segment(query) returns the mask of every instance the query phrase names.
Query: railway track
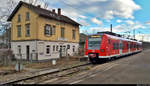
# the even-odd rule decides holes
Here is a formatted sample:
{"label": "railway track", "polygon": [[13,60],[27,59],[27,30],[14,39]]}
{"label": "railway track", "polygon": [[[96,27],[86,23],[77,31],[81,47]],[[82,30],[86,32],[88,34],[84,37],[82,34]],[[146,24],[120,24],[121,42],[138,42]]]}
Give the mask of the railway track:
{"label": "railway track", "polygon": [[[62,69],[57,69],[52,71],[50,70],[46,70],[47,72],[40,73],[40,74],[28,77],[27,77],[20,79],[10,81],[2,83],[1,84],[1,85],[10,84],[18,84],[18,83],[22,84],[26,82],[26,81],[30,83],[37,83],[42,80],[44,80],[48,78],[48,79],[51,78],[61,77],[65,75],[72,74],[82,70],[86,70],[83,68],[86,66],[92,66],[91,63],[87,63],[83,64],[75,66]],[[60,74],[61,73],[63,74]]]}
{"label": "railway track", "polygon": [[83,71],[88,69],[88,67],[95,67],[99,65],[104,65],[102,64],[109,63],[107,64],[112,63],[117,61],[117,59],[111,59],[113,60],[105,61],[97,65],[92,65],[92,64],[88,62],[89,63],[86,63],[79,65],[66,68],[59,70],[61,69],[57,69],[52,71],[48,70],[46,70],[47,72],[40,73],[40,74],[24,78],[16,80],[10,81],[7,82],[1,83],[2,85],[9,84],[37,84],[46,80],[56,79],[57,78],[72,74],[76,73],[80,71]]}

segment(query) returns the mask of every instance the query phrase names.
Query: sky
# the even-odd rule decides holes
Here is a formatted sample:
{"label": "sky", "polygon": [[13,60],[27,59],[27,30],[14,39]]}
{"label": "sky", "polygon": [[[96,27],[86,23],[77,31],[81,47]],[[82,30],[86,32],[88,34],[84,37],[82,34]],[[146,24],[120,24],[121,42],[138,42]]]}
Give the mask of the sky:
{"label": "sky", "polygon": [[[129,31],[130,33],[130,35],[133,36],[133,30],[135,30],[136,38],[136,39],[140,40],[144,39],[144,41],[150,41],[150,10],[149,12],[150,7],[149,2],[150,4],[150,0],[37,0],[35,5],[36,5],[40,4],[42,8],[43,7],[45,2],[48,4],[48,8],[45,8],[50,10],[55,9],[57,13],[57,8],[61,8],[62,10],[62,14],[67,16],[79,23],[81,24],[80,29],[80,33],[92,34],[103,31],[110,31],[110,24],[114,25],[113,26],[113,32],[120,34],[124,34],[129,35]],[[8,7],[6,2],[10,0],[0,0],[0,16],[4,14],[5,9]],[[19,0],[12,0],[17,4]],[[22,1],[28,2],[32,1],[30,0],[24,0]],[[12,7],[15,8],[16,4]],[[2,20],[5,21],[5,19]],[[32,0],[34,1],[36,0]]]}

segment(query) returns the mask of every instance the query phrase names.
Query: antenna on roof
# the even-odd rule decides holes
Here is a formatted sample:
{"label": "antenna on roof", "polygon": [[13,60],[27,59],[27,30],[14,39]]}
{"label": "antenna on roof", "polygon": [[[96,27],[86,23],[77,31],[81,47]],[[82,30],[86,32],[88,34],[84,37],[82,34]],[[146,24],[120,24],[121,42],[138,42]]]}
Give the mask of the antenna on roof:
{"label": "antenna on roof", "polygon": [[48,6],[48,3],[46,1],[44,4],[44,5],[45,10]]}
{"label": "antenna on roof", "polygon": [[110,26],[110,30],[112,33],[112,23]]}
{"label": "antenna on roof", "polygon": [[33,0],[29,0],[29,3],[32,4],[33,4]]}
{"label": "antenna on roof", "polygon": [[133,31],[133,36],[135,40],[135,28]]}

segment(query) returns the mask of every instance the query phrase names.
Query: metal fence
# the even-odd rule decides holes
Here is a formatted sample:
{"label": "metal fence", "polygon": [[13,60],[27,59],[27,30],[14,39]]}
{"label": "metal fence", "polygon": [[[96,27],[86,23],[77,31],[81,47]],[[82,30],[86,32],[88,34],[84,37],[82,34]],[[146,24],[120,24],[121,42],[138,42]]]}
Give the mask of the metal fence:
{"label": "metal fence", "polygon": [[13,59],[14,59],[14,55],[13,55],[11,50],[7,49],[0,49],[0,65],[10,65]]}

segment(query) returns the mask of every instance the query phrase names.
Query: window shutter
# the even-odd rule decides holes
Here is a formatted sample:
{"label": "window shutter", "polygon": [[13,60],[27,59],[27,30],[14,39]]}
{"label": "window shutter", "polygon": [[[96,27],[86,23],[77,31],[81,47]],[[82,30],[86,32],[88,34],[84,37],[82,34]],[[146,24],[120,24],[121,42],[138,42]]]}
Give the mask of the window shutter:
{"label": "window shutter", "polygon": [[53,31],[51,25],[50,27],[50,35],[53,35],[52,32]]}
{"label": "window shutter", "polygon": [[44,35],[46,35],[46,24],[44,27]]}

